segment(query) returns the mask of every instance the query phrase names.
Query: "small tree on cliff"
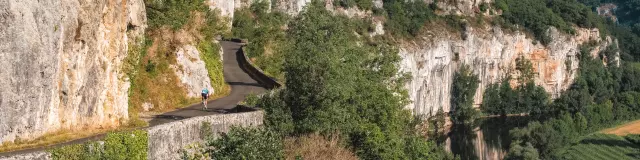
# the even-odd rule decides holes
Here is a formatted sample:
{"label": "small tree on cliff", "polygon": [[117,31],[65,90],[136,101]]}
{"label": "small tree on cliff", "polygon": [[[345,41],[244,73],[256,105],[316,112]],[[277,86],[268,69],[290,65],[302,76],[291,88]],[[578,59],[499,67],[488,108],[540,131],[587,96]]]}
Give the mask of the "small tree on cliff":
{"label": "small tree on cliff", "polygon": [[473,124],[474,120],[479,117],[479,112],[473,108],[473,98],[478,87],[479,80],[477,76],[473,74],[469,67],[465,65],[454,75],[454,80],[453,84],[451,101],[452,109],[450,113],[451,119],[454,124],[469,125]]}

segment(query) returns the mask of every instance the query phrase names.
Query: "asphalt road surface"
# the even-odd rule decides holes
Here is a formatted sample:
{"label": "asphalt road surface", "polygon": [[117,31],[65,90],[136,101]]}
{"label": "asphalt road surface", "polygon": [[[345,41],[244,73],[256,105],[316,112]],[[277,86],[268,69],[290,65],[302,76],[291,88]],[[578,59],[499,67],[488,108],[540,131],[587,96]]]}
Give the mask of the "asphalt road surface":
{"label": "asphalt road surface", "polygon": [[[223,49],[223,72],[226,83],[231,86],[231,91],[229,95],[225,97],[208,101],[207,110],[203,110],[203,104],[201,103],[196,104],[180,109],[155,116],[149,123],[150,127],[170,122],[188,118],[208,115],[219,114],[237,111],[237,104],[250,94],[258,94],[266,92],[265,85],[261,84],[249,75],[246,69],[242,67],[244,65],[243,56],[240,49],[243,44],[227,41],[220,42]],[[100,134],[93,136],[74,140],[53,145],[16,151],[0,153],[0,158],[7,156],[40,151],[48,149],[73,144],[78,144],[93,140],[101,140],[106,134]]]}

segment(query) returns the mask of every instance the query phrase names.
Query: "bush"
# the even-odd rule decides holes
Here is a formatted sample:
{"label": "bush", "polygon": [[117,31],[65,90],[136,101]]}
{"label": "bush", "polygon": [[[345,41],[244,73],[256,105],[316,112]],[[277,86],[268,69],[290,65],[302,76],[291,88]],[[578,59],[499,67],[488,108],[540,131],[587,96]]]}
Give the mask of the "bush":
{"label": "bush", "polygon": [[289,17],[284,13],[277,11],[267,12],[268,8],[268,5],[266,1],[259,1],[261,2],[254,3],[248,8],[243,8],[235,10],[234,15],[232,33],[234,37],[245,39],[248,39],[249,43],[242,49],[248,57],[253,60],[255,65],[263,70],[266,74],[279,79],[282,79],[282,64],[284,61],[282,54],[285,43],[285,31],[282,27],[289,21]]}
{"label": "bush", "polygon": [[484,2],[482,2],[479,6],[480,11],[484,13],[485,12],[487,11],[489,7],[488,3]]}
{"label": "bush", "polygon": [[284,159],[283,140],[277,133],[267,129],[261,128],[244,128],[232,127],[230,131],[226,134],[224,134],[218,139],[211,139],[206,143],[211,148],[207,151],[213,159]]}
{"label": "bush", "polygon": [[158,28],[164,26],[168,26],[174,30],[178,30],[190,20],[193,16],[192,11],[196,11],[207,12],[208,8],[204,5],[204,1],[198,0],[145,0],[146,9],[148,20],[149,28],[152,29]]}
{"label": "bush", "polygon": [[606,32],[604,22],[603,20],[592,12],[590,8],[583,5],[575,1],[559,0],[530,0],[526,1],[518,0],[496,0],[495,5],[499,9],[503,11],[502,17],[511,24],[521,25],[534,34],[539,41],[546,45],[550,42],[550,38],[546,34],[547,29],[550,27],[555,27],[562,31],[572,34],[576,33],[571,26],[572,23],[585,28],[599,28],[604,33]]}
{"label": "bush", "polygon": [[415,1],[393,0],[384,0],[383,7],[387,14],[387,20],[385,23],[385,29],[391,33],[391,34],[403,37],[411,37],[417,35],[426,22],[432,19],[436,16],[431,8],[423,1]]}
{"label": "bush", "polygon": [[79,160],[92,159],[97,160],[101,159],[120,160],[140,160],[147,159],[148,141],[148,137],[146,132],[141,130],[138,130],[130,132],[108,133],[104,140],[104,143],[92,142],[88,142],[83,144],[71,145],[49,150],[52,159],[69,160]]}

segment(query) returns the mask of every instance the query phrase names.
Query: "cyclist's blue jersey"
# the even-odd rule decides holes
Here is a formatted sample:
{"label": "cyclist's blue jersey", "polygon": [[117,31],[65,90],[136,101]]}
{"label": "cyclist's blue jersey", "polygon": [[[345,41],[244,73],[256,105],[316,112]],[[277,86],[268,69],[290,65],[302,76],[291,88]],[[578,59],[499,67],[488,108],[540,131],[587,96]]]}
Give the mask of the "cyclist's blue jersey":
{"label": "cyclist's blue jersey", "polygon": [[202,90],[202,93],[205,94],[209,94],[208,88],[207,90],[206,88]]}

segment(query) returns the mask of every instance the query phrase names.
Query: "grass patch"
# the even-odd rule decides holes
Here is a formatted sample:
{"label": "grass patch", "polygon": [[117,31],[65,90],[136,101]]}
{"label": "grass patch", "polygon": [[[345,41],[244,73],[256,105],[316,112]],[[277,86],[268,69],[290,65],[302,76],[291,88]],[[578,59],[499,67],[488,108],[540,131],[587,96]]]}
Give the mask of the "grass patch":
{"label": "grass patch", "polygon": [[230,91],[229,86],[225,83],[223,75],[223,66],[222,62],[218,53],[220,52],[220,48],[219,44],[214,43],[207,41],[203,41],[198,44],[198,49],[200,52],[200,57],[205,63],[211,83],[211,85],[215,91],[215,95],[227,95]]}
{"label": "grass patch", "polygon": [[632,66],[638,69],[640,69],[640,62],[634,62],[630,63]]}
{"label": "grass patch", "polygon": [[111,131],[121,131],[133,129],[133,127],[123,127],[116,129],[112,128],[96,129],[84,129],[80,132],[66,129],[59,130],[55,132],[48,133],[33,140],[26,141],[24,140],[17,140],[13,142],[6,142],[0,145],[0,152],[5,152],[32,148],[49,146],[60,143],[68,142],[73,140],[92,136],[104,133]]}
{"label": "grass patch", "polygon": [[150,103],[154,105],[154,110],[159,111],[163,111],[180,107],[192,103],[186,96],[186,90],[180,85],[181,83],[173,70],[170,66],[176,64],[176,58],[173,50],[165,46],[169,46],[170,40],[156,37],[154,34],[164,34],[162,33],[154,33],[149,37],[154,37],[150,46],[144,46],[145,50],[142,51],[140,60],[134,70],[135,76],[131,77],[131,87],[129,92],[130,104],[130,113],[143,111],[142,106],[145,103]]}
{"label": "grass patch", "polygon": [[87,142],[83,144],[70,145],[48,150],[51,154],[51,158],[55,160],[58,159],[70,160],[93,159],[115,159],[122,160],[126,159],[135,160],[147,159],[148,141],[148,136],[146,131],[136,130],[135,131],[127,132],[110,133],[105,136],[104,143],[92,142]]}
{"label": "grass patch", "polygon": [[570,147],[564,155],[564,159],[610,159],[623,160],[630,159],[628,160],[636,159],[640,158],[640,146],[631,142],[624,138],[619,136],[607,134],[593,134],[582,139],[579,143],[575,145]]}

